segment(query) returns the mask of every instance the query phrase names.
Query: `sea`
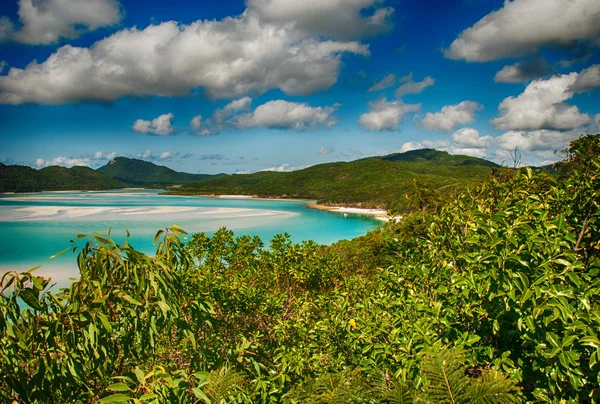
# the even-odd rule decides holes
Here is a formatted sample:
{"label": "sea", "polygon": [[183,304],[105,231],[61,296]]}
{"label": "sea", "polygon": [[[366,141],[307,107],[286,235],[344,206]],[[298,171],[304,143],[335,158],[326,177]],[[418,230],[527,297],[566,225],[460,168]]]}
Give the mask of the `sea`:
{"label": "sea", "polygon": [[[242,198],[211,198],[195,196],[178,196],[162,195],[160,190],[127,189],[115,191],[59,192],[47,192],[24,194],[0,194],[0,276],[7,271],[24,271],[40,266],[34,273],[51,279],[59,287],[65,287],[79,276],[73,247],[83,245],[89,238],[77,238],[78,234],[92,235],[96,232],[107,234],[110,229],[111,238],[121,244],[129,231],[128,243],[146,254],[154,255],[155,247],[152,242],[157,231],[176,224],[190,234],[203,232],[209,235],[224,227],[234,231],[236,235],[258,235],[267,247],[274,235],[288,233],[294,242],[313,240],[321,244],[330,244],[340,240],[358,237],[379,226],[381,222],[363,215],[351,215],[307,209],[306,205],[315,201],[299,200],[273,200]],[[68,252],[55,256],[59,252],[68,248]]]}

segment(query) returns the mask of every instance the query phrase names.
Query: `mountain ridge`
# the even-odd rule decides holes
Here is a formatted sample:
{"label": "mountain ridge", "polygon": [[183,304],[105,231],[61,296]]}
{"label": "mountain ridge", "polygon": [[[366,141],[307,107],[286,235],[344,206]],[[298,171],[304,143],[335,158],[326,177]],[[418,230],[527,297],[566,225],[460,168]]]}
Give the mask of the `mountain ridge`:
{"label": "mountain ridge", "polygon": [[132,158],[122,157],[116,157],[107,164],[95,170],[117,180],[132,185],[174,185],[183,184],[189,182],[200,182],[215,178],[225,174],[194,174],[176,171],[165,166],[158,165],[147,161]]}

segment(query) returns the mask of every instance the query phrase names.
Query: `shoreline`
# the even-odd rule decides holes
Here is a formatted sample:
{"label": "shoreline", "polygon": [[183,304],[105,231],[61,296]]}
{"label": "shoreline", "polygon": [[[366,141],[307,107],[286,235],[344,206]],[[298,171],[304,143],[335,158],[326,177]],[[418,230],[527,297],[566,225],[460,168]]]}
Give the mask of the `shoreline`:
{"label": "shoreline", "polygon": [[382,209],[371,209],[350,207],[346,206],[334,205],[324,205],[315,203],[307,205],[306,208],[322,211],[327,211],[337,213],[363,215],[369,216],[373,218],[384,222],[388,222],[393,219],[398,220],[402,219],[402,216],[390,216],[386,210]]}

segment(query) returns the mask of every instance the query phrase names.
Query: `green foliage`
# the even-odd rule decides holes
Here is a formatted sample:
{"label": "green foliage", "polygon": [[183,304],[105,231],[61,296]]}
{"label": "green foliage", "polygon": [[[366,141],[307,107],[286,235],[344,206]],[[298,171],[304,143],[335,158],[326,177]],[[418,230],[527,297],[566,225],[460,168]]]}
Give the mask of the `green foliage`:
{"label": "green foliage", "polygon": [[357,239],[323,247],[312,242],[293,244],[287,235],[275,237],[266,249],[259,237],[237,237],[223,228],[210,237],[197,233],[184,242],[185,232],[176,226],[156,234],[157,252],[153,258],[140,253],[126,243],[118,245],[107,235],[93,234],[79,251],[80,280],[60,291],[49,290],[49,281],[29,272],[4,274],[0,291],[0,402],[218,402],[255,403],[306,402],[408,403],[415,402],[493,403],[530,402],[569,403],[597,401],[600,393],[600,228],[600,134],[575,141],[556,176],[544,171],[497,169],[487,180],[445,201],[424,189],[415,202],[427,197],[428,203],[398,223],[391,223]]}
{"label": "green foliage", "polygon": [[404,196],[414,191],[413,179],[418,178],[420,186],[424,189],[438,190],[444,194],[449,194],[468,185],[474,184],[489,174],[495,164],[488,161],[466,156],[452,156],[447,153],[429,150],[425,159],[423,153],[411,152],[381,157],[366,158],[347,163],[343,162],[322,164],[289,173],[271,172],[261,172],[245,175],[230,175],[199,183],[187,184],[176,190],[169,191],[175,194],[244,194],[265,197],[288,197],[316,199],[323,203],[332,204],[340,203],[366,207],[378,207],[400,212],[412,208]]}
{"label": "green foliage", "polygon": [[56,166],[47,167],[37,170],[30,167],[14,165],[6,166],[0,162],[0,192],[34,192],[52,190],[99,190],[119,188],[124,187],[124,184],[87,167],[77,167],[67,168]]}
{"label": "green foliage", "polygon": [[154,164],[146,161],[122,157],[116,157],[104,166],[97,169],[97,171],[124,183],[138,185],[162,185],[181,184],[191,182],[200,182],[218,178],[224,174],[213,175],[201,174],[193,174],[175,171],[167,167]]}

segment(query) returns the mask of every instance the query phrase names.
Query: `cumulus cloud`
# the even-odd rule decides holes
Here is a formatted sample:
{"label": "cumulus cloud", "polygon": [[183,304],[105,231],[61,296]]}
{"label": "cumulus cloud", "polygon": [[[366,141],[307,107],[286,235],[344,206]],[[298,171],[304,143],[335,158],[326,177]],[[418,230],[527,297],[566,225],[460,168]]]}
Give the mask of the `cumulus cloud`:
{"label": "cumulus cloud", "polygon": [[35,167],[42,168],[52,166],[61,166],[65,167],[82,166],[89,166],[91,162],[91,158],[87,157],[76,158],[61,156],[48,160],[41,158],[37,158],[35,162]]}
{"label": "cumulus cloud", "polygon": [[216,110],[213,114],[211,118],[204,120],[201,115],[196,116],[191,120],[190,125],[194,131],[195,135],[202,136],[217,134],[224,130],[228,124],[227,120],[233,116],[241,112],[249,109],[252,103],[252,99],[249,97],[245,97],[233,101],[221,108]]}
{"label": "cumulus cloud", "polygon": [[[344,41],[328,39],[296,29],[293,25],[264,21],[263,16],[251,7],[238,17],[230,17],[219,20],[199,20],[187,25],[170,21],[140,29],[135,27],[121,30],[87,47],[62,46],[42,62],[33,61],[24,68],[11,67],[7,75],[0,76],[0,103],[9,104],[37,103],[42,104],[60,104],[85,101],[112,102],[124,96],[176,96],[188,94],[192,90],[201,88],[208,97],[228,99],[261,94],[271,89],[279,89],[289,95],[306,95],[329,89],[337,82],[343,54],[369,55],[368,46],[356,41]],[[354,7],[351,2],[339,1],[340,10]]]}
{"label": "cumulus cloud", "polygon": [[318,154],[323,155],[325,155],[330,154],[334,152],[334,148],[332,147],[321,147],[318,153]]}
{"label": "cumulus cloud", "polygon": [[500,116],[490,121],[497,129],[512,130],[535,130],[539,129],[560,130],[567,130],[577,128],[588,123],[590,119],[589,115],[581,113],[577,106],[568,105],[565,101],[573,97],[573,93],[570,89],[579,76],[574,72],[569,74],[555,76],[545,80],[540,79],[532,82],[527,86],[523,93],[516,97],[509,97],[504,99],[499,106]]}
{"label": "cumulus cloud", "polygon": [[600,88],[600,64],[595,64],[580,72],[575,81],[569,88],[568,90],[574,92],[582,92],[591,91],[595,89]]}
{"label": "cumulus cloud", "polygon": [[426,113],[424,117],[419,124],[423,127],[429,130],[444,131],[451,131],[456,125],[472,123],[475,119],[475,112],[484,109],[482,105],[472,101],[467,100],[455,105],[449,105],[443,106],[440,112],[434,113]]}
{"label": "cumulus cloud", "polygon": [[235,116],[231,121],[231,125],[239,129],[247,129],[255,127],[262,127],[274,129],[289,129],[301,131],[308,130],[313,130],[322,127],[329,128],[337,124],[337,119],[332,115],[340,106],[338,103],[332,106],[320,107],[312,107],[304,103],[289,102],[284,100],[274,100],[261,105],[251,112]]}
{"label": "cumulus cloud", "polygon": [[449,153],[456,154],[467,155],[475,157],[483,158],[488,155],[488,148],[494,143],[494,139],[490,136],[481,136],[477,130],[472,128],[461,128],[451,135],[452,143],[449,149]]}
{"label": "cumulus cloud", "polygon": [[396,91],[396,97],[400,98],[401,97],[406,94],[417,94],[422,92],[426,88],[434,85],[436,80],[429,76],[422,81],[416,82],[412,80],[412,74],[407,77],[406,82],[399,87]]}
{"label": "cumulus cloud", "polygon": [[152,158],[153,155],[151,149],[147,149],[142,153],[140,153],[136,154],[136,157],[145,159],[149,159]]}
{"label": "cumulus cloud", "polygon": [[494,82],[507,83],[517,83],[529,81],[547,76],[550,72],[550,67],[544,58],[537,58],[535,59],[523,61],[510,65],[504,66],[501,70],[497,72],[494,78]]}
{"label": "cumulus cloud", "polygon": [[338,39],[357,39],[367,36],[371,36],[386,32],[393,28],[393,18],[394,9],[390,7],[381,7],[382,0],[248,0],[248,11],[257,13],[262,21],[280,26],[286,26],[313,35],[318,35]]}
{"label": "cumulus cloud", "polygon": [[305,165],[303,166],[293,166],[289,164],[282,164],[282,165],[266,168],[260,171],[284,172],[288,172],[300,170],[309,167]]}
{"label": "cumulus cloud", "polygon": [[600,34],[600,3],[596,0],[515,0],[504,2],[503,8],[490,13],[459,35],[445,52],[447,58],[481,62],[521,56],[534,52],[543,46],[551,45],[567,48],[577,42],[591,42],[597,45]]}
{"label": "cumulus cloud", "polygon": [[153,119],[152,121],[140,119],[136,120],[133,126],[133,130],[138,133],[145,134],[151,134],[159,136],[167,136],[173,134],[175,130],[171,125],[174,117],[172,113],[167,113]]}
{"label": "cumulus cloud", "polygon": [[37,168],[41,168],[56,165],[65,167],[84,166],[95,168],[99,167],[105,164],[116,156],[116,152],[104,153],[106,152],[98,151],[94,153],[82,155],[78,157],[74,157],[60,156],[49,159],[37,158],[32,165]]}
{"label": "cumulus cloud", "polygon": [[[154,154],[151,149],[147,149],[143,152],[135,154],[135,157],[147,160],[155,161],[159,161],[161,160],[165,161],[167,160],[171,160],[176,157],[179,157],[179,152],[167,151],[158,154]],[[190,157],[189,155],[185,155],[184,159]]]}
{"label": "cumulus cloud", "polygon": [[0,40],[12,40],[24,43],[35,45],[56,43],[63,38],[72,39],[79,37],[83,33],[119,23],[122,17],[120,3],[116,0],[19,0],[18,10],[19,20],[21,25],[19,29],[15,29],[15,25],[6,17],[0,18]]}
{"label": "cumulus cloud", "polygon": [[169,160],[177,156],[178,154],[178,153],[170,151],[165,151],[159,155],[159,159],[164,160]]}
{"label": "cumulus cloud", "polygon": [[379,91],[385,89],[386,89],[395,85],[398,79],[395,74],[391,73],[389,73],[380,81],[372,85],[368,90],[368,92]]}
{"label": "cumulus cloud", "polygon": [[[434,141],[424,140],[420,142],[407,142],[402,145],[398,151],[402,153],[414,150],[425,149],[425,148],[443,150],[448,150],[449,142],[445,140],[438,140]],[[385,154],[390,154],[389,152]]]}
{"label": "cumulus cloud", "polygon": [[9,18],[5,17],[0,17],[0,41],[3,41],[9,39],[13,33],[14,27],[13,23],[11,22]]}
{"label": "cumulus cloud", "polygon": [[544,151],[565,149],[570,142],[579,138],[583,133],[579,130],[563,131],[549,130],[537,130],[533,131],[509,131],[497,137],[496,141],[500,149],[510,151],[516,148],[520,151]]}
{"label": "cumulus cloud", "polygon": [[106,153],[105,153],[101,151],[98,151],[93,155],[94,159],[99,160],[109,161],[114,159],[116,155],[116,152]]}
{"label": "cumulus cloud", "polygon": [[388,102],[385,97],[380,99],[380,100],[369,103],[369,112],[361,115],[359,119],[359,124],[363,129],[371,131],[393,131],[397,129],[404,115],[411,112],[415,112],[420,110],[421,104],[405,104],[400,100]]}

